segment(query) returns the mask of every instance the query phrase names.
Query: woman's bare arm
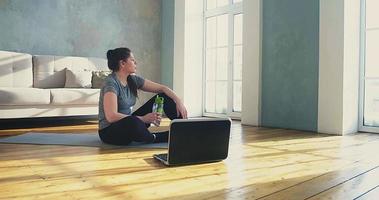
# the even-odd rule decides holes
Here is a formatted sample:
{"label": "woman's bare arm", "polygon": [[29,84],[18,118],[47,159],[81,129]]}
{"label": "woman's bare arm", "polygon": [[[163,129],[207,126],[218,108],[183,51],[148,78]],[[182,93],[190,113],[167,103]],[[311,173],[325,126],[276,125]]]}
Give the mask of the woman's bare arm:
{"label": "woman's bare arm", "polygon": [[104,111],[106,120],[111,123],[115,122],[127,116],[127,115],[120,113],[116,110],[118,110],[117,103],[117,97],[115,93],[111,92],[107,92],[104,94],[103,105]]}
{"label": "woman's bare arm", "polygon": [[148,92],[159,93],[164,93],[172,99],[176,104],[177,113],[179,116],[179,112],[181,114],[183,118],[187,118],[187,111],[184,105],[181,100],[171,89],[166,86],[162,85],[146,79],[144,84],[141,89],[144,91]]}

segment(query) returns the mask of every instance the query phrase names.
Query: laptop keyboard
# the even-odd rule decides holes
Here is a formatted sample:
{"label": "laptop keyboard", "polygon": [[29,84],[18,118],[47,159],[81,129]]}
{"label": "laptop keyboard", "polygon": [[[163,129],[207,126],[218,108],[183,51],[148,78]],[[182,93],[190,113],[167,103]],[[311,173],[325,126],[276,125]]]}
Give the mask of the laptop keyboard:
{"label": "laptop keyboard", "polygon": [[168,154],[157,154],[156,156],[165,161],[167,161],[167,158]]}

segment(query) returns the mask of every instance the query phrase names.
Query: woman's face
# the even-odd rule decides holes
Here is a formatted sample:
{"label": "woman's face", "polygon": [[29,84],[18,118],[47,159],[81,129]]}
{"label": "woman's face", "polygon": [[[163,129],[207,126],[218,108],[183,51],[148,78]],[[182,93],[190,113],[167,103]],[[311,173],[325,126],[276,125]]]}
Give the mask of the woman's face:
{"label": "woman's face", "polygon": [[136,73],[137,63],[135,59],[133,54],[131,52],[129,58],[125,61],[126,60],[122,61],[126,72],[129,74],[134,73]]}

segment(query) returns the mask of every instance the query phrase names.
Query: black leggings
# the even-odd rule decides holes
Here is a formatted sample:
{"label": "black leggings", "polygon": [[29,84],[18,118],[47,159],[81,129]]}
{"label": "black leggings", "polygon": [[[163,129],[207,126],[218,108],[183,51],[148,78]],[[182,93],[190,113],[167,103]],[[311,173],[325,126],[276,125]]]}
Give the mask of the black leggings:
{"label": "black leggings", "polygon": [[[149,100],[142,106],[134,112],[133,112],[131,116],[128,116],[118,121],[113,123],[109,126],[99,131],[99,135],[102,141],[105,143],[117,145],[127,145],[133,141],[138,142],[152,143],[163,142],[168,142],[168,131],[163,132],[155,134],[150,133],[148,128],[151,124],[146,124],[140,119],[136,116],[143,116],[147,114],[152,112],[152,107],[154,103],[156,95],[154,96]],[[164,111],[167,117],[172,120],[173,119],[182,118],[181,116],[177,117],[176,104],[170,97],[162,93],[158,95],[164,98]]]}

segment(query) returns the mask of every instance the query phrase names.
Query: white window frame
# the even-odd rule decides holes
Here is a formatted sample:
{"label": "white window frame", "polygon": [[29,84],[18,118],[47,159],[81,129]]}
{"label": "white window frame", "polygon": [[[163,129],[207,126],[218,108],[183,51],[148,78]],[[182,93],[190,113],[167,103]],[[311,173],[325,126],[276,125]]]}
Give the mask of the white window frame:
{"label": "white window frame", "polygon": [[[204,13],[203,26],[204,30],[203,41],[204,41],[203,45],[204,53],[206,52],[206,22],[207,18],[211,17],[220,16],[218,15],[228,14],[229,25],[228,44],[228,87],[227,112],[228,113],[224,114],[205,112],[206,100],[206,89],[203,90],[203,109],[202,107],[203,112],[203,116],[214,117],[223,117],[227,116],[233,119],[241,119],[241,112],[233,112],[233,95],[230,95],[230,93],[233,94],[233,69],[234,61],[233,63],[234,49],[234,45],[229,45],[234,43],[234,16],[239,14],[243,14],[242,6],[243,2],[239,2],[233,3],[233,0],[229,0],[229,4],[225,6],[215,8],[207,11],[207,0],[204,0]],[[206,85],[206,56],[203,56],[203,85]],[[242,101],[241,103],[241,110],[242,108]]]}
{"label": "white window frame", "polygon": [[361,0],[361,15],[360,36],[360,76],[359,97],[359,131],[366,132],[368,132],[379,133],[379,127],[365,126],[364,123],[364,106],[365,98],[364,100],[365,88],[365,64],[366,42],[366,0]]}

